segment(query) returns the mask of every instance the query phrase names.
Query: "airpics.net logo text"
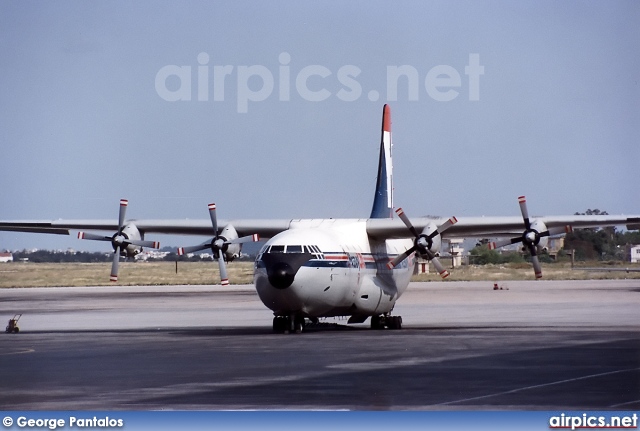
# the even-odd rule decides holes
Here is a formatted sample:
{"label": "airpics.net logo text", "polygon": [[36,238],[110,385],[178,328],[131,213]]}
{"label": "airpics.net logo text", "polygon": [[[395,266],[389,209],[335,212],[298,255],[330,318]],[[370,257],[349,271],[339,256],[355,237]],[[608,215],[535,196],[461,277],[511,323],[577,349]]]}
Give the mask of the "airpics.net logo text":
{"label": "airpics.net logo text", "polygon": [[[197,57],[198,66],[184,65],[166,65],[157,72],[155,79],[155,89],[160,98],[169,102],[185,101],[222,102],[233,99],[231,93],[235,91],[235,100],[238,113],[248,113],[250,103],[262,102],[274,97],[283,102],[293,100],[292,91],[302,100],[312,102],[322,102],[333,97],[345,102],[359,101],[365,92],[359,78],[363,71],[357,65],[344,65],[335,70],[319,64],[297,67],[288,52],[282,52],[278,58],[279,62],[277,74],[263,65],[210,65],[210,55],[202,51]],[[465,89],[470,101],[480,101],[480,77],[485,73],[478,53],[471,53],[462,73],[450,65],[437,65],[424,72],[410,65],[387,65],[386,70],[386,101],[391,102],[400,100],[417,101],[426,94],[428,98],[440,102],[448,102],[458,98]],[[374,102],[380,101],[381,93],[374,88],[366,92],[367,99]]]}

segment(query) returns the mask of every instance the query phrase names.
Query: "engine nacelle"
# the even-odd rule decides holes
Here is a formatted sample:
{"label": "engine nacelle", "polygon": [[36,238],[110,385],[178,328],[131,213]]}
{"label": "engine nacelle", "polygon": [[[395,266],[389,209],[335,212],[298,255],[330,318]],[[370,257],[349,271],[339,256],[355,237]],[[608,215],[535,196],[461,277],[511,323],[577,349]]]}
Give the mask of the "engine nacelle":
{"label": "engine nacelle", "polygon": [[[224,252],[226,261],[231,262],[236,258],[240,256],[241,248],[241,244],[225,244],[223,251]],[[238,238],[238,234],[234,227],[230,224],[225,226],[221,232],[220,236],[227,240],[233,240]]]}
{"label": "engine nacelle", "polygon": [[[538,220],[533,220],[531,224],[531,229],[535,230],[538,234],[544,232],[548,230],[546,226],[542,221]],[[541,237],[537,236],[538,243],[537,241],[536,246],[538,251],[548,250],[548,241],[549,237],[547,236]]]}
{"label": "engine nacelle", "polygon": [[[122,235],[127,239],[137,241],[144,239],[141,234],[136,225],[132,223],[125,225],[122,231]],[[132,258],[139,254],[142,250],[142,246],[137,246],[130,244],[121,249],[121,254],[126,256]],[[115,251],[115,244],[114,249]]]}
{"label": "engine nacelle", "polygon": [[421,233],[420,237],[426,240],[426,245],[431,252],[435,255],[439,255],[441,248],[442,243],[441,240],[441,236],[439,233],[431,238],[428,237],[431,235],[436,231],[437,231],[437,227],[435,223],[431,222],[426,226]]}

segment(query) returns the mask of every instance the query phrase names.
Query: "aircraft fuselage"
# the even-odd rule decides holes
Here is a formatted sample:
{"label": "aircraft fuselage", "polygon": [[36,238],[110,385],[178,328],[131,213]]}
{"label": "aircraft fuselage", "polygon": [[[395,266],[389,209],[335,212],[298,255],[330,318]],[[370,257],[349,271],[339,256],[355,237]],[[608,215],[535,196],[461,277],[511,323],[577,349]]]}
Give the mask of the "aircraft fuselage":
{"label": "aircraft fuselage", "polygon": [[254,280],[257,292],[262,302],[278,316],[288,316],[293,315],[313,318],[337,316],[357,316],[363,318],[386,314],[392,310],[397,300],[407,288],[414,266],[415,258],[413,254],[400,265],[390,271],[386,265],[391,259],[411,246],[411,240],[389,240],[377,242],[367,237],[365,220],[324,219],[320,220],[302,220],[294,222],[289,230],[279,233],[268,241],[256,258]]}

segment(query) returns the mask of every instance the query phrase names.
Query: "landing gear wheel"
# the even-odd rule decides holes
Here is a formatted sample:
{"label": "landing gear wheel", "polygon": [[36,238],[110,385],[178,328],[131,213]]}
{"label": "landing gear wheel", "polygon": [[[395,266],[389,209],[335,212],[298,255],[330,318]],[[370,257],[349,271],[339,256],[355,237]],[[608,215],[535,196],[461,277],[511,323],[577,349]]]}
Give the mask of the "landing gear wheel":
{"label": "landing gear wheel", "polygon": [[276,333],[282,333],[286,331],[287,329],[288,320],[286,317],[282,316],[275,316],[273,320],[273,332]]}
{"label": "landing gear wheel", "polygon": [[387,327],[390,329],[401,329],[402,327],[402,317],[400,316],[388,316],[387,319]]}
{"label": "landing gear wheel", "polygon": [[304,317],[298,316],[275,316],[273,320],[273,332],[278,333],[285,333],[287,334],[293,332],[297,333],[301,333],[305,325],[305,321]]}
{"label": "landing gear wheel", "polygon": [[371,316],[371,329],[377,330],[384,329],[384,326],[383,317],[379,315],[375,316]]}

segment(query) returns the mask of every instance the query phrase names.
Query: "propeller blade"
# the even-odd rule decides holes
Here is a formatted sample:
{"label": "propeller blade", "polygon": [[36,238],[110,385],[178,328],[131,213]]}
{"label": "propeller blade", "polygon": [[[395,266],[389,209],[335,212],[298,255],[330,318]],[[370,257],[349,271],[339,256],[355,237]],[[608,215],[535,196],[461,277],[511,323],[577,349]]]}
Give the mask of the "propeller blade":
{"label": "propeller blade", "polygon": [[134,240],[126,240],[127,243],[137,246],[159,249],[160,247],[160,243],[155,241]]}
{"label": "propeller blade", "polygon": [[196,246],[186,247],[179,247],[177,251],[180,256],[191,253],[211,248],[212,245],[210,241],[207,243],[201,244]]}
{"label": "propeller blade", "polygon": [[402,209],[403,208],[397,208],[396,212],[398,216],[403,222],[408,229],[410,230],[414,237],[418,237],[420,235],[419,234],[414,227]]}
{"label": "propeller blade", "polygon": [[218,260],[220,273],[221,283],[222,286],[226,286],[230,283],[229,282],[227,274],[226,267],[224,260],[224,254],[221,250],[218,253]]}
{"label": "propeller blade", "polygon": [[214,235],[217,236],[218,234],[217,218],[216,213],[216,203],[212,203],[208,205],[210,217],[212,224],[213,229],[214,231]]}
{"label": "propeller blade", "polygon": [[78,239],[88,240],[105,241],[112,241],[112,237],[83,232],[79,232],[78,235]]}
{"label": "propeller blade", "polygon": [[522,242],[522,238],[520,237],[514,237],[516,238],[506,239],[494,242],[489,242],[488,245],[489,249],[492,250],[520,242]]}
{"label": "propeller blade", "polygon": [[445,231],[455,224],[457,223],[457,218],[453,216],[438,227],[430,234],[427,237],[431,239]]}
{"label": "propeller blade", "polygon": [[532,255],[532,262],[536,279],[542,278],[542,271],[540,263],[537,255]]}
{"label": "propeller blade", "polygon": [[528,248],[529,251],[531,255],[531,259],[534,270],[536,280],[537,279],[542,278],[542,272],[541,265],[538,258],[537,253],[537,248],[535,245],[531,244]]}
{"label": "propeller blade", "polygon": [[252,234],[254,235],[250,235],[243,237],[234,239],[226,241],[225,244],[241,244],[251,242],[256,242],[260,240],[259,235],[257,234]]}
{"label": "propeller blade", "polygon": [[525,226],[526,229],[530,229],[530,224],[529,215],[526,203],[526,197],[521,195],[518,199],[521,211]]}
{"label": "propeller blade", "polygon": [[121,233],[123,229],[125,220],[126,211],[128,204],[128,200],[124,199],[120,200],[119,218],[118,227],[119,225],[118,232],[119,233]]}
{"label": "propeller blade", "polygon": [[[115,283],[118,279],[118,264],[120,256],[120,252],[126,250],[126,246],[133,245],[139,247],[160,248],[160,242],[129,239],[125,238],[129,235],[122,234],[125,227],[126,212],[128,205],[128,200],[121,198],[120,203],[118,219],[118,229],[115,235],[109,236],[100,235],[84,232],[78,232],[77,239],[110,242],[115,251],[114,259],[112,265],[111,275],[110,279]],[[137,231],[136,227],[132,226],[132,231]]]}
{"label": "propeller blade", "polygon": [[[531,224],[526,203],[526,196],[519,196],[518,200],[525,227],[525,231],[522,237],[518,238],[513,238],[509,240],[503,240],[498,242],[490,243],[488,248],[492,249],[517,242],[522,242],[524,246],[528,249],[531,255],[531,259],[536,279],[541,278],[542,274],[541,264],[537,255],[537,246],[534,242],[539,243],[539,238],[557,235],[563,233],[568,233],[572,231],[572,227],[570,225],[552,228],[542,232],[538,232],[534,229],[531,229]],[[533,236],[537,235],[537,241]]]}
{"label": "propeller blade", "polygon": [[[424,239],[424,235],[422,236],[419,234],[401,207],[396,210],[398,217],[399,217],[417,240],[413,247],[398,256],[387,264],[388,269],[392,269],[409,256],[414,251],[418,250],[418,244],[421,242],[420,254],[423,248],[426,249],[426,255],[434,262],[434,266],[442,277],[445,278],[450,274],[444,268],[437,258],[428,248],[428,244]],[[455,217],[451,217],[439,226],[426,237],[430,240],[448,229],[459,221]]]}
{"label": "propeller blade", "polygon": [[457,217],[453,216],[450,218],[437,228],[437,231],[441,232],[442,233],[458,222]]}
{"label": "propeller blade", "polygon": [[404,253],[400,254],[395,258],[391,261],[387,263],[387,267],[388,269],[392,269],[399,264],[405,259],[412,253],[416,250],[416,246],[414,246],[409,249],[404,252]]}
{"label": "propeller blade", "polygon": [[569,233],[573,232],[573,229],[571,225],[567,225],[565,226],[557,227],[549,229],[546,231],[539,233],[539,236],[542,237],[558,235],[564,233]]}
{"label": "propeller blade", "polygon": [[439,260],[436,256],[429,253],[429,254],[433,256],[431,260],[436,270],[440,275],[443,279],[448,277],[450,275],[449,273],[443,266]]}
{"label": "propeller blade", "polygon": [[[218,261],[220,271],[221,285],[225,286],[229,284],[229,283],[224,256],[225,245],[232,244],[241,244],[243,243],[259,241],[259,235],[255,234],[239,238],[228,240],[218,235],[218,226],[216,208],[216,204],[211,202],[208,206],[212,227],[214,232],[214,236],[210,242],[198,246],[178,248],[178,254],[181,255],[210,248],[213,252],[215,257]],[[230,229],[231,232],[235,232],[235,229]]]}
{"label": "propeller blade", "polygon": [[117,282],[118,280],[118,270],[120,255],[120,247],[118,246],[115,251],[114,254],[114,259],[113,259],[111,272],[110,279],[111,282]]}

